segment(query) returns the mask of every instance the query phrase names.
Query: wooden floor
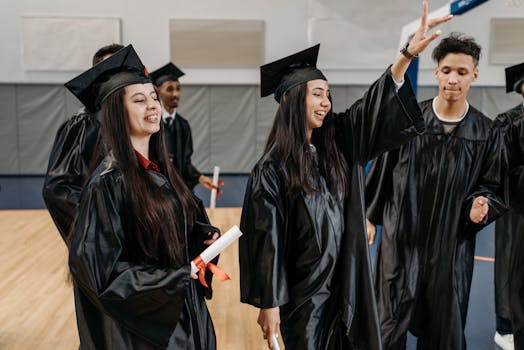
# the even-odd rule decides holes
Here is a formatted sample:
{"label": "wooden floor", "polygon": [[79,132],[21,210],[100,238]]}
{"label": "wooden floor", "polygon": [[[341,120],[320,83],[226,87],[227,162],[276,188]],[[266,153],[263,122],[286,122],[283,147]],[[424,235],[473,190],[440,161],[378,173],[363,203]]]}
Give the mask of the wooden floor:
{"label": "wooden floor", "polygon": [[[57,350],[78,348],[78,339],[71,284],[67,281],[66,258],[66,248],[46,210],[5,210],[0,213],[0,350],[48,349]],[[256,321],[258,310],[239,301],[238,247],[236,243],[226,250],[221,256],[219,265],[229,274],[232,280],[224,282],[214,281],[214,299],[208,302],[217,335],[218,349],[267,349]],[[240,208],[218,208],[209,212],[211,222],[224,232],[233,225],[239,223]]]}

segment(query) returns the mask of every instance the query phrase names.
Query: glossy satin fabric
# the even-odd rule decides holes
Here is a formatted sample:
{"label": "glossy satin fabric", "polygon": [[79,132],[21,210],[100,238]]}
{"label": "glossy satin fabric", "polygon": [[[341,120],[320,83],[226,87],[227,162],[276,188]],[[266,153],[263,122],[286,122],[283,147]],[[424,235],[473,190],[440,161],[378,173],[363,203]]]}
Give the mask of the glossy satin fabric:
{"label": "glossy satin fabric", "polygon": [[164,132],[166,145],[169,153],[173,158],[174,165],[179,171],[188,187],[192,190],[198,183],[198,179],[201,174],[191,163],[191,157],[193,153],[193,144],[191,130],[190,126],[187,120],[177,113],[175,118],[169,127],[165,124]]}
{"label": "glossy satin fabric", "polygon": [[495,279],[496,313],[512,321],[514,334],[515,349],[524,349],[524,230],[524,179],[523,175],[524,159],[524,106],[520,104],[506,112],[499,115],[497,119],[498,125],[503,130],[506,149],[509,177],[510,210],[504,216],[497,220],[495,229],[496,243]]}
{"label": "glossy satin fabric", "polygon": [[46,175],[43,188],[43,197],[50,214],[62,237],[65,241],[77,212],[83,186],[87,179],[89,167],[99,133],[100,123],[96,114],[91,114],[83,109],[63,124],[58,131],[51,151]]}
{"label": "glossy satin fabric", "polygon": [[[204,289],[197,280],[190,279],[189,257],[197,256],[205,246],[203,242],[205,235],[210,228],[206,215],[201,205],[198,221],[190,231],[185,233],[186,251],[186,264],[180,267],[162,266],[136,257],[126,251],[126,218],[129,214],[126,204],[126,193],[121,170],[114,166],[112,157],[108,156],[91,177],[82,198],[69,255],[69,264],[74,282],[76,312],[81,349],[215,349],[215,336],[213,326],[204,299]],[[147,171],[153,180],[167,192],[172,193],[170,185],[162,174],[152,171]],[[186,220],[181,214],[178,220]]]}
{"label": "glossy satin fabric", "polygon": [[287,349],[380,349],[379,329],[371,279],[371,273],[364,219],[364,180],[363,165],[381,152],[397,147],[423,131],[423,123],[418,106],[407,82],[397,94],[389,70],[374,83],[365,95],[345,112],[334,115],[338,132],[336,141],[350,164],[350,197],[342,198],[329,192],[322,177],[318,173],[315,180],[320,190],[317,194],[289,193],[285,164],[272,152],[265,154],[254,167],[247,185],[241,220],[241,229],[244,234],[239,241],[241,301],[259,308],[280,307],[281,331]]}
{"label": "glossy satin fabric", "polygon": [[442,125],[434,113],[431,100],[420,103],[426,126],[426,133],[397,150],[386,153],[374,161],[367,176],[366,197],[367,215],[373,223],[383,225],[377,256],[375,284],[383,345],[385,349],[403,348],[404,338],[408,329],[419,338],[419,347],[423,349],[466,349],[464,331],[473,267],[475,243],[475,233],[484,226],[472,223],[468,218],[473,198],[481,194],[490,199],[490,209],[487,224],[504,210],[505,200],[500,186],[502,174],[502,155],[499,133],[491,127],[493,122],[471,106],[466,116],[450,134],[445,134]]}
{"label": "glossy satin fabric", "polygon": [[[510,272],[509,265],[514,236],[520,233],[524,234],[524,218],[512,210],[510,210],[496,221],[495,230],[495,273],[494,277],[495,283],[495,307],[496,315],[511,321],[511,311],[509,299],[510,291],[509,285],[510,281]],[[524,135],[517,135],[522,126],[524,117],[524,108],[522,104],[521,104],[499,115],[496,122],[498,127],[502,127],[507,157],[509,162],[508,167],[511,168],[519,163],[524,164]]]}

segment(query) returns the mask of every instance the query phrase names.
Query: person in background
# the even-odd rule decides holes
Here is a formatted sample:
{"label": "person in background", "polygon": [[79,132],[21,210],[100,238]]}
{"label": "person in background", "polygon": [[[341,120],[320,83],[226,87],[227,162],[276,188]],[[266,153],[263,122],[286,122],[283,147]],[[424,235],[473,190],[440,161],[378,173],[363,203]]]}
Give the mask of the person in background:
{"label": "person in background", "polygon": [[[93,154],[102,154],[96,148],[102,145],[96,142],[99,138],[101,121],[99,113],[82,107],[75,115],[68,120],[58,129],[50,155],[42,193],[45,204],[61,236],[65,240],[70,231],[78,209],[81,192],[90,172],[89,168],[97,164],[102,159],[93,159]],[[93,56],[92,65],[94,66],[124,47],[119,44],[110,44],[99,49]]]}
{"label": "person in background", "polygon": [[286,349],[369,349],[380,349],[380,338],[366,236],[364,198],[364,167],[369,160],[408,141],[423,132],[424,126],[416,99],[405,76],[412,57],[422,52],[439,33],[425,34],[428,29],[452,17],[427,20],[428,7],[425,1],[420,28],[392,65],[371,86],[363,97],[342,113],[333,113],[331,95],[327,79],[316,66],[318,45],[261,67],[261,96],[273,95],[279,105],[264,153],[251,172],[246,190],[241,219],[241,230],[244,234],[239,240],[241,301],[259,308],[258,323],[270,348],[280,328]]}
{"label": "person in background", "polygon": [[[164,124],[165,139],[170,159],[175,166],[179,171],[188,187],[192,190],[198,183],[209,190],[216,189],[218,196],[222,191],[219,187],[214,185],[212,179],[204,175],[195,168],[191,161],[193,150],[193,144],[191,128],[187,120],[180,115],[177,110],[180,101],[181,87],[179,78],[186,74],[170,62],[151,73],[151,77],[158,90],[160,96],[162,107],[162,120]],[[218,185],[224,185],[221,179]]]}
{"label": "person in background", "polygon": [[76,223],[69,239],[69,265],[73,281],[77,322],[81,349],[184,349],[207,350],[216,348],[214,328],[204,300],[212,290],[205,289],[191,272],[190,261],[218,237],[218,230],[210,225],[202,205],[193,195],[169,161],[163,138],[160,103],[154,86],[133,47],[129,45],[104,61],[64,85],[90,110],[100,110],[103,142],[107,150],[103,159],[90,176],[81,197]]}
{"label": "person in background", "polygon": [[471,84],[477,79],[481,49],[474,39],[455,32],[441,40],[431,54],[437,65],[434,72],[439,88],[437,97],[420,103],[427,132],[396,150],[383,154],[374,161],[367,175],[366,195],[367,215],[370,225],[383,225],[378,249],[375,276],[375,286],[383,349],[405,349],[408,330],[417,337],[417,349],[443,349],[466,350],[466,342],[464,334],[473,269],[476,233],[500,215],[506,208],[507,200],[503,190],[503,162],[500,132],[492,127],[492,121],[468,103],[467,98]]}
{"label": "person in background", "polygon": [[[524,297],[517,286],[514,291],[510,286],[519,284],[518,280],[523,278],[518,272],[522,271],[517,262],[524,246],[524,240],[520,239],[524,232],[524,216],[513,208],[512,201],[515,192],[510,187],[510,210],[495,222],[495,296],[496,330],[494,338],[495,343],[504,350],[511,350],[524,348],[524,305],[521,297]],[[524,164],[524,102],[497,116],[496,124],[503,130],[508,166],[508,172],[511,172]],[[523,63],[506,68],[506,92],[515,92],[524,97],[524,62]],[[512,318],[517,325],[519,347],[515,347],[512,323]],[[516,305],[515,312],[511,308],[510,297]],[[518,186],[518,182],[512,182],[510,186]],[[512,270],[516,272],[512,277]],[[514,284],[512,278],[515,278]]]}

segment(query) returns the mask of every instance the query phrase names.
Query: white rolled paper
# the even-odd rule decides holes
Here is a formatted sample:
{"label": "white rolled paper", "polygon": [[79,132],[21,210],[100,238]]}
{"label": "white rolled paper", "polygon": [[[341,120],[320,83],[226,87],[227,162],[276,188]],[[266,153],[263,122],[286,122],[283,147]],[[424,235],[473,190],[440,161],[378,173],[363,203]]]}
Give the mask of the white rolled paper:
{"label": "white rolled paper", "polygon": [[[218,166],[214,166],[213,175],[213,184],[214,186],[218,186],[219,177],[219,173],[220,169]],[[216,201],[217,191],[216,189],[212,189],[211,191],[210,204],[210,208],[213,209],[214,209],[216,205]]]}
{"label": "white rolled paper", "polygon": [[[225,233],[213,243],[204,250],[200,255],[201,259],[207,264],[217,256],[225,249],[242,235],[242,233],[238,227],[235,225]],[[191,265],[191,272],[196,274],[199,270],[196,266],[192,260]]]}
{"label": "white rolled paper", "polygon": [[277,335],[276,333],[274,334],[273,335],[271,339],[272,349],[275,350],[280,350],[279,344],[277,339]]}

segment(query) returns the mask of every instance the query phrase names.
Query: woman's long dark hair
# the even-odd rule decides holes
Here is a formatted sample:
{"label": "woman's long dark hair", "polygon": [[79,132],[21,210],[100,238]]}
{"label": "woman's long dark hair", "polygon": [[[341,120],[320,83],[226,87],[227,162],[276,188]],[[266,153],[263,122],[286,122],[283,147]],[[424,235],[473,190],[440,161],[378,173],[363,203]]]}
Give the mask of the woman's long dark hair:
{"label": "woman's long dark hair", "polygon": [[115,159],[118,166],[122,171],[126,190],[128,215],[123,219],[129,244],[128,248],[130,252],[138,254],[145,258],[154,260],[161,263],[178,264],[184,264],[184,224],[183,219],[185,215],[188,226],[192,226],[197,210],[197,206],[191,193],[174,167],[170,162],[164,141],[163,126],[161,122],[161,130],[151,136],[149,144],[149,158],[157,161],[161,173],[165,175],[174,190],[176,199],[170,194],[156,184],[146,170],[140,165],[130,140],[128,116],[124,106],[125,88],[121,88],[105,99],[101,109],[102,117],[102,134],[104,143]]}
{"label": "woman's long dark hair", "polygon": [[[307,132],[306,110],[307,82],[292,88],[283,95],[266,145],[265,152],[277,152],[277,155],[283,159],[289,176],[289,192],[295,194],[297,190],[309,193],[319,191],[311,181],[314,175],[314,157],[310,150]],[[346,160],[335,141],[335,127],[334,116],[331,109],[324,119],[322,127],[312,130],[311,142],[317,149],[319,171],[326,181],[331,192],[341,192],[347,195],[349,188],[349,168]]]}

